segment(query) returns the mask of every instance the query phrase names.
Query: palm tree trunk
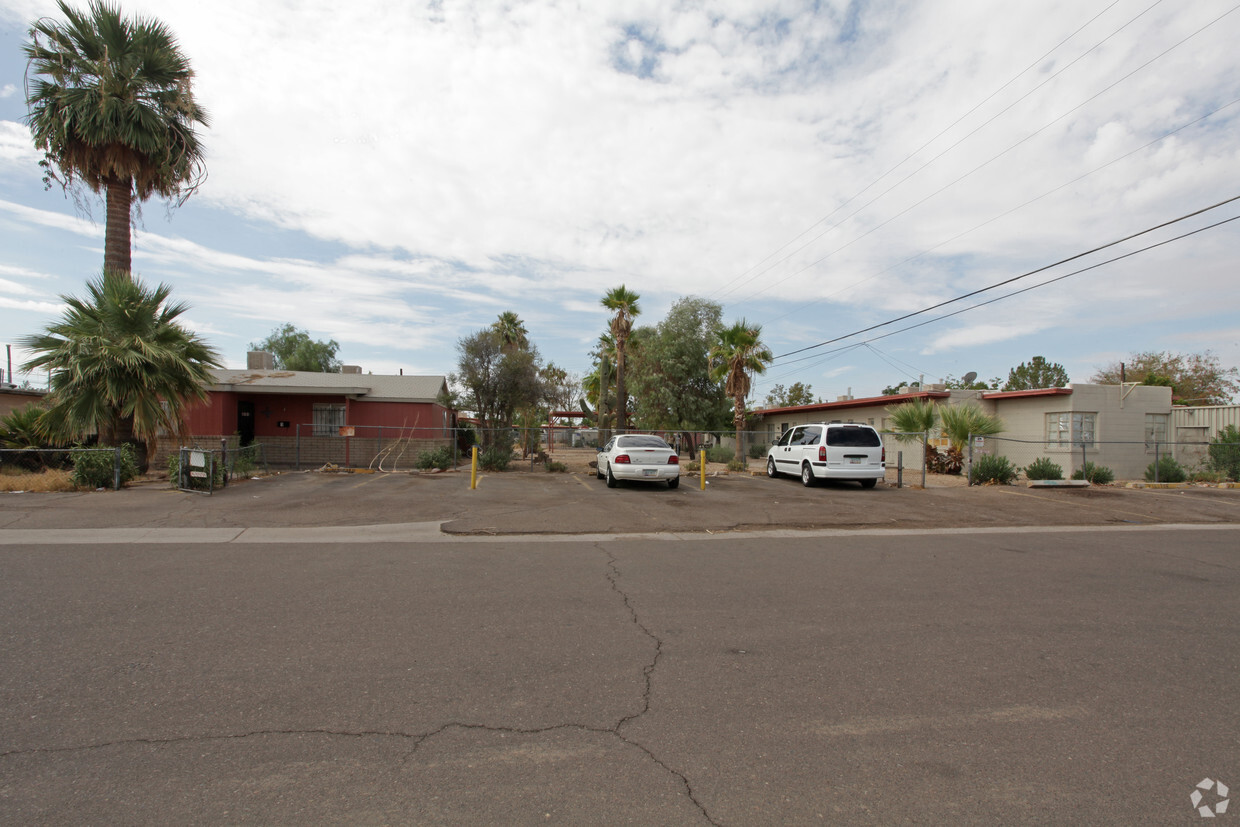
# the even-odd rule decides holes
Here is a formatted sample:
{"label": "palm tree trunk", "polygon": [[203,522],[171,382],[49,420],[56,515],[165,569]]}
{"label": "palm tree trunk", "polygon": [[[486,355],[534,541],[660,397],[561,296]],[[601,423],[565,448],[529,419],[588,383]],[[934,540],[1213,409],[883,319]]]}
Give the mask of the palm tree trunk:
{"label": "palm tree trunk", "polygon": [[627,343],[622,341],[617,341],[617,411],[618,433],[627,433],[627,391],[625,381],[625,364],[626,360],[625,347]]}
{"label": "palm tree trunk", "polygon": [[744,461],[742,441],[742,437],[744,422],[744,398],[739,396],[735,398],[734,422],[736,429],[736,461]]}
{"label": "palm tree trunk", "polygon": [[107,204],[107,215],[105,235],[105,256],[104,267],[105,271],[132,273],[131,262],[131,235],[132,181],[127,178],[106,178]]}

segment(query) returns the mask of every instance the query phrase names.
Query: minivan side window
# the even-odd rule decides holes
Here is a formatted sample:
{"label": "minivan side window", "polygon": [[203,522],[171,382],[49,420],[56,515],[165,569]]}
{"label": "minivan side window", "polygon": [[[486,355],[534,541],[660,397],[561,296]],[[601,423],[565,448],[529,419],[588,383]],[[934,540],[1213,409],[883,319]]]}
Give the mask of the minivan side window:
{"label": "minivan side window", "polygon": [[876,432],[869,428],[845,428],[828,428],[827,444],[836,447],[878,447],[882,446],[882,440]]}
{"label": "minivan side window", "polygon": [[779,447],[785,447],[789,445],[794,430],[789,429],[784,432],[776,444]]}
{"label": "minivan side window", "polygon": [[804,445],[818,445],[821,440],[821,428],[807,428],[802,443]]}

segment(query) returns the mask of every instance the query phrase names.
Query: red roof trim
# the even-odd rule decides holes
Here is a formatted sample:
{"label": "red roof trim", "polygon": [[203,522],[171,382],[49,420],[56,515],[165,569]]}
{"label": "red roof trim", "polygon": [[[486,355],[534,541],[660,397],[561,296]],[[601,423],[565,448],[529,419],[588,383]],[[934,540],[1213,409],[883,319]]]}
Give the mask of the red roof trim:
{"label": "red roof trim", "polygon": [[1038,389],[1014,391],[1001,391],[997,392],[983,393],[982,398],[987,400],[1029,397],[1056,396],[1071,395],[1074,391],[1070,388],[1045,388],[1043,389]]}
{"label": "red roof trim", "polygon": [[856,399],[799,406],[759,409],[755,413],[764,415],[786,413],[810,413],[818,411],[833,410],[882,405],[898,404],[916,399],[927,400],[949,398],[952,394],[948,391],[927,391]]}

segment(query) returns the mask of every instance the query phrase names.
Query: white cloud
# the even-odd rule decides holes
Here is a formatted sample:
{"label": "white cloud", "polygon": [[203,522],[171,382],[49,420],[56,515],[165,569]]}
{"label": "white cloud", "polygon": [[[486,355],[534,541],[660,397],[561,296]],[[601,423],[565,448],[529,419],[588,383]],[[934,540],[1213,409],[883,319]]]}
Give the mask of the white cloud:
{"label": "white cloud", "polygon": [[12,83],[0,86],[0,99],[4,99],[12,97],[17,92],[17,87]]}
{"label": "white cloud", "polygon": [[[33,166],[37,171],[37,162],[41,156],[32,143],[29,130],[24,124],[0,119],[0,164],[8,164],[28,166]],[[0,93],[0,99],[7,96]]]}

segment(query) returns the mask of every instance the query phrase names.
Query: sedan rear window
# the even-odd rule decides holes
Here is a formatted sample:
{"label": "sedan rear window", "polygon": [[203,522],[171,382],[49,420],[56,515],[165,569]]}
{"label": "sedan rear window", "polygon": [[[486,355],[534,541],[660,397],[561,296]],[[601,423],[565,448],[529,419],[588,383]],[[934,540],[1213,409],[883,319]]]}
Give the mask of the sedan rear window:
{"label": "sedan rear window", "polygon": [[658,448],[670,450],[670,446],[661,438],[656,436],[640,435],[634,435],[618,438],[617,447],[632,448]]}
{"label": "sedan rear window", "polygon": [[828,446],[845,447],[880,447],[882,443],[881,439],[875,431],[869,428],[829,428],[827,434],[827,442]]}

